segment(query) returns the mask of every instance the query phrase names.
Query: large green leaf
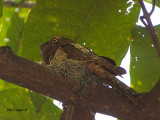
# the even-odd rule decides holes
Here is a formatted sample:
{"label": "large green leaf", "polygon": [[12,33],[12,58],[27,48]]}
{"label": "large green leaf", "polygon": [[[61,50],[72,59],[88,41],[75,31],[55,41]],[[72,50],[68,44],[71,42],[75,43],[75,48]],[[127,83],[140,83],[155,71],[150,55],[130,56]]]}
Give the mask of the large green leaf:
{"label": "large green leaf", "polygon": [[15,120],[59,120],[59,117],[61,113],[61,110],[55,106],[51,100],[47,99],[46,99],[45,103],[43,103],[40,111],[38,112],[37,112],[35,107],[30,98],[28,92],[24,89],[7,89],[9,90],[0,91],[0,119]]}
{"label": "large green leaf", "polygon": [[0,18],[2,16],[3,12],[3,0],[0,0]]}
{"label": "large green leaf", "polygon": [[33,103],[35,107],[37,112],[39,112],[42,108],[43,104],[47,101],[47,97],[44,96],[40,94],[33,92],[29,92],[31,99],[31,100]]}
{"label": "large green leaf", "polygon": [[[131,54],[131,61],[130,68],[131,82],[131,86],[140,92],[145,92],[150,90],[156,83],[159,80],[160,76],[160,63],[157,52],[154,45],[153,41],[149,33],[146,28],[143,28],[138,26],[133,29],[133,40],[131,43],[131,48],[130,46]],[[158,26],[156,26],[158,36],[160,37],[160,25]]]}
{"label": "large green leaf", "polygon": [[[108,0],[44,0],[38,0],[37,3],[30,13],[28,20],[25,26],[22,42],[22,49],[21,56],[33,60],[37,61],[41,60],[40,50],[39,48],[41,44],[51,39],[54,35],[59,36],[66,37],[72,39],[81,44],[85,43],[85,46],[91,49],[99,55],[107,56],[115,60],[119,64],[126,53],[131,39],[131,31],[130,31],[132,27],[136,22],[138,18],[139,9],[139,5],[134,4],[133,8],[128,8],[132,5],[126,0],[121,1],[119,0],[110,1]],[[127,12],[128,9],[131,12]]]}

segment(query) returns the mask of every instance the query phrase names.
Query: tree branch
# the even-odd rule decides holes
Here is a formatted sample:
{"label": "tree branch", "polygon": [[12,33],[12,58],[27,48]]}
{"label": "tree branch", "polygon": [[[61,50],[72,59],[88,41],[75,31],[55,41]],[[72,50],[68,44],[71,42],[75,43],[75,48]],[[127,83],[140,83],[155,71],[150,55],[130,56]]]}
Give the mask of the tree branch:
{"label": "tree branch", "polygon": [[157,83],[152,89],[149,94],[151,99],[156,100],[154,101],[158,101],[158,100],[160,97],[160,78]]}
{"label": "tree branch", "polygon": [[[124,98],[120,95],[114,90],[105,86],[101,86],[95,85],[94,84],[90,82],[86,84],[85,88],[83,91],[83,95],[84,96],[80,97],[77,92],[80,88],[78,82],[74,80],[65,78],[56,74],[55,72],[51,72],[50,70],[43,66],[39,64],[20,57],[16,55],[13,54],[11,49],[8,47],[0,47],[0,78],[7,81],[12,83],[37,92],[58,100],[68,104],[73,104],[79,106],[83,106],[83,107],[91,110],[92,111],[111,115],[115,117],[120,118],[124,120],[132,120],[139,119],[137,120],[152,119],[160,119],[159,109],[158,111],[154,111],[158,104],[154,105],[155,104],[151,102],[146,104],[143,109],[139,109],[135,107]],[[156,113],[158,116],[153,115]]]}
{"label": "tree branch", "polygon": [[[148,29],[151,36],[155,45],[159,58],[160,60],[160,44],[155,30],[151,21],[150,17],[152,14],[154,10],[155,6],[155,0],[153,0],[153,2],[152,9],[150,13],[148,13],[145,7],[143,0],[139,0],[139,4],[140,4],[143,11],[144,15],[140,17],[140,18],[142,22],[146,27]],[[147,23],[143,20],[145,19],[147,22]]]}
{"label": "tree branch", "polygon": [[4,0],[3,5],[7,7],[15,7],[28,8],[34,8],[32,7],[36,4],[34,3],[36,2],[26,1],[21,4],[18,3],[20,2],[8,0]]}

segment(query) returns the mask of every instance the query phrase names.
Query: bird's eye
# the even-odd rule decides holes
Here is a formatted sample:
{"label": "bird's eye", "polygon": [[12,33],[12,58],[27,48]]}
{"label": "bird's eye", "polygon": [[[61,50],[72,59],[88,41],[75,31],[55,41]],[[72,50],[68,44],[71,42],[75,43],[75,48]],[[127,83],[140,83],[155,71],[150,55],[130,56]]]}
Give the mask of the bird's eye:
{"label": "bird's eye", "polygon": [[57,39],[55,38],[53,38],[51,42],[52,43],[58,42],[57,41]]}

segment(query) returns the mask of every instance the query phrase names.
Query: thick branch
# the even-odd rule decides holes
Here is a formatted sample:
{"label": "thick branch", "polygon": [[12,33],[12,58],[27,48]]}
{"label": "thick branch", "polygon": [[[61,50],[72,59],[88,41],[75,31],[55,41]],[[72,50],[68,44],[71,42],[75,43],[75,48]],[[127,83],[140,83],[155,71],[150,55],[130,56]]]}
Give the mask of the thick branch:
{"label": "thick branch", "polygon": [[[139,2],[143,11],[144,14],[145,15],[140,17],[143,18],[141,20],[146,27],[147,27],[152,38],[156,48],[159,58],[160,58],[160,44],[155,30],[151,21],[150,17],[153,12],[154,9],[152,9],[151,13],[148,13],[143,2],[143,0],[139,0]],[[147,25],[143,19],[144,18],[145,18],[147,22]],[[153,8],[155,7],[154,5]]]}
{"label": "thick branch", "polygon": [[158,101],[158,100],[160,97],[160,78],[157,83],[152,89],[149,94],[151,96],[149,97],[156,101]]}
{"label": "thick branch", "polygon": [[[152,113],[157,113],[155,109],[151,109],[151,107],[140,109],[138,109],[131,104],[133,103],[129,103],[126,99],[119,95],[112,89],[105,86],[100,86],[89,83],[86,86],[84,90],[84,94],[82,98],[81,99],[76,91],[80,88],[79,87],[78,83],[74,80],[69,79],[56,75],[56,73],[52,72],[43,66],[34,62],[25,59],[14,55],[9,47],[1,47],[0,50],[0,78],[7,81],[29,89],[45,95],[56,99],[63,102],[70,104],[80,105],[86,107],[91,110],[93,111],[111,115],[120,118],[124,120],[131,119],[129,120],[134,120],[138,118],[138,120],[151,119],[155,119],[155,117]],[[157,115],[156,118],[160,119],[159,113],[157,118]],[[151,106],[152,106],[152,103],[147,103]],[[155,105],[154,108],[156,107]]]}
{"label": "thick branch", "polygon": [[9,7],[15,7],[28,8],[32,8],[35,4],[35,2],[27,1],[26,1],[19,5],[19,2],[15,1],[8,0],[4,0],[4,3],[3,1],[4,6]]}

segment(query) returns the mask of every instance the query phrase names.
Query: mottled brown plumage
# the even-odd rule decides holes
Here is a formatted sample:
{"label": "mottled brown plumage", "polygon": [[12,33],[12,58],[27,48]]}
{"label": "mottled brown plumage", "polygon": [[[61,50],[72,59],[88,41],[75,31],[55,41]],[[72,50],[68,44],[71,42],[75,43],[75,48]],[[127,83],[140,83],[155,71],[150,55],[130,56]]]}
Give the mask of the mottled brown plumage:
{"label": "mottled brown plumage", "polygon": [[144,106],[144,102],[143,97],[136,92],[136,91],[131,88],[127,86],[122,82],[121,82],[114,76],[125,74],[126,72],[123,68],[119,67],[117,67],[115,62],[111,59],[103,56],[97,56],[95,53],[84,47],[79,44],[77,44],[73,41],[69,39],[60,37],[53,37],[51,40],[41,45],[41,52],[46,65],[53,65],[54,61],[62,61],[71,60],[86,63],[86,69],[87,67],[89,71],[102,79],[103,83],[108,85],[112,87],[113,91],[114,90],[121,96],[134,105],[139,108],[141,108]]}
{"label": "mottled brown plumage", "polygon": [[121,75],[126,73],[126,72],[123,68],[119,67],[117,67],[115,63],[112,59],[105,57],[101,56],[97,56],[95,53],[84,47],[79,44],[77,44],[73,41],[69,39],[65,38],[57,37],[53,37],[51,40],[41,45],[41,50],[43,57],[44,60],[47,65],[54,61],[54,60],[58,60],[63,61],[61,60],[69,59],[78,61],[83,62],[88,62],[92,61],[104,68],[111,73],[116,76],[117,75]]}

